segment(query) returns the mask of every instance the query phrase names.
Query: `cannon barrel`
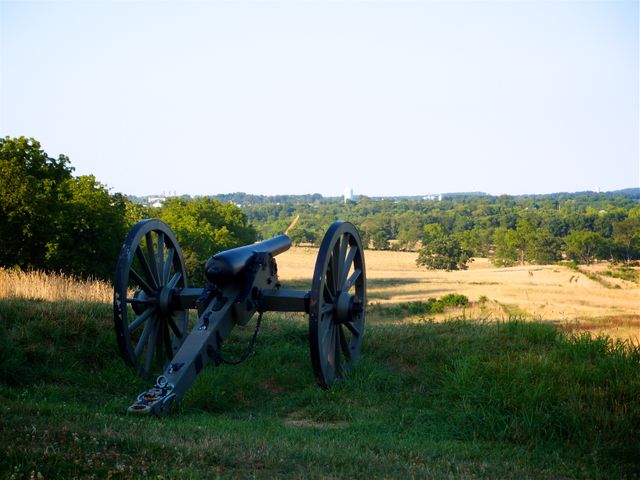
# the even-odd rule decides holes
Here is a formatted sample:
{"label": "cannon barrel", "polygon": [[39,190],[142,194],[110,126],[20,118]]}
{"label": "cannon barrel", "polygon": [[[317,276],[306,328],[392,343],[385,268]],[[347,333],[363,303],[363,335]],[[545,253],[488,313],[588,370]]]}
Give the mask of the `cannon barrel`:
{"label": "cannon barrel", "polygon": [[255,254],[268,253],[274,256],[284,252],[290,248],[291,244],[291,239],[286,235],[279,235],[279,236],[260,242],[253,244],[224,251],[212,256],[207,262],[205,266],[205,274],[209,281],[216,283],[223,279],[227,279],[242,272],[248,265]]}

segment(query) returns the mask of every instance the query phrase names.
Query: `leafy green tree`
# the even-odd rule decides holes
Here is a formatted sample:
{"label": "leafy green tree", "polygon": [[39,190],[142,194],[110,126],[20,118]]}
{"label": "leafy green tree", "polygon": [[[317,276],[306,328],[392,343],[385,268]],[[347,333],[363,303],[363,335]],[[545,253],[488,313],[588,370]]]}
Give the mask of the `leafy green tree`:
{"label": "leafy green tree", "polygon": [[562,244],[561,240],[553,235],[550,230],[543,228],[539,228],[533,233],[532,238],[527,250],[526,255],[527,261],[531,263],[545,265],[553,264],[561,259],[561,250]]}
{"label": "leafy green tree", "polygon": [[46,264],[48,268],[82,276],[95,276],[105,279],[112,277],[122,243],[130,227],[127,218],[127,200],[120,194],[113,195],[91,175],[69,179],[65,185],[67,201],[62,205],[50,240],[46,246]]}
{"label": "leafy green tree", "polygon": [[413,212],[404,212],[398,216],[397,220],[398,226],[397,240],[399,249],[404,250],[414,250],[420,240],[421,234],[421,224],[422,220],[419,215]]}
{"label": "leafy green tree", "polygon": [[378,230],[372,235],[371,240],[372,248],[376,250],[386,250],[389,245],[389,241],[388,236],[384,230]]}
{"label": "leafy green tree", "polygon": [[47,268],[46,255],[48,250],[47,245],[55,235],[54,227],[60,211],[66,200],[65,183],[71,179],[72,169],[66,156],[61,155],[56,159],[48,157],[37,140],[25,137],[15,138],[6,137],[0,140],[0,236],[2,243],[0,250],[0,266],[18,266],[25,269]]}
{"label": "leafy green tree", "polygon": [[460,241],[456,238],[452,236],[444,237],[445,236],[434,239],[425,245],[419,252],[418,258],[415,263],[419,266],[424,266],[429,269],[439,269],[448,271],[455,270],[466,270],[471,259],[471,252],[461,247]]}
{"label": "leafy green tree", "polygon": [[492,260],[495,265],[502,266],[511,266],[517,263],[551,264],[556,262],[560,257],[561,243],[557,238],[553,236],[548,228],[537,227],[531,218],[523,218],[517,222],[516,230],[510,230],[502,228],[496,229],[494,235],[495,249],[494,256]]}
{"label": "leafy green tree", "polygon": [[476,226],[474,228],[462,232],[458,234],[462,247],[473,252],[473,256],[480,257],[485,257],[489,256],[492,245],[492,241],[493,237],[491,228],[487,228]]}
{"label": "leafy green tree", "polygon": [[603,249],[603,237],[595,232],[578,230],[574,230],[565,238],[566,252],[567,257],[579,263],[590,264]]}
{"label": "leafy green tree", "polygon": [[294,244],[298,245],[301,244],[317,244],[319,241],[319,237],[317,232],[311,227],[307,225],[303,224],[297,224],[288,234]]}
{"label": "leafy green tree", "polygon": [[618,246],[624,260],[628,262],[640,255],[640,217],[631,217],[621,221],[613,224],[613,233],[612,238],[614,245]]}
{"label": "leafy green tree", "polygon": [[221,251],[243,245],[250,244],[256,240],[256,231],[248,222],[243,212],[233,204],[225,204],[209,198],[199,198],[194,200],[178,199],[169,199],[161,209],[161,219],[167,223],[176,235],[184,255],[186,267],[189,275],[195,283],[201,283],[205,281],[203,268],[205,263],[210,256]]}
{"label": "leafy green tree", "polygon": [[507,267],[515,265],[519,259],[519,239],[516,231],[502,227],[495,229],[494,236],[494,242],[495,246],[494,255],[491,260],[497,266]]}
{"label": "leafy green tree", "polygon": [[423,233],[422,238],[423,244],[427,244],[432,242],[435,240],[440,239],[444,237],[444,229],[440,223],[427,223],[423,228]]}
{"label": "leafy green tree", "polygon": [[144,219],[153,217],[152,210],[151,208],[139,203],[135,203],[131,201],[127,200],[125,203],[125,215],[126,223],[129,229],[135,225],[138,222]]}
{"label": "leafy green tree", "polygon": [[374,249],[387,249],[389,240],[393,238],[392,231],[394,227],[391,222],[389,215],[375,214],[364,219],[360,224],[361,233],[366,241],[364,245],[369,246],[369,242]]}

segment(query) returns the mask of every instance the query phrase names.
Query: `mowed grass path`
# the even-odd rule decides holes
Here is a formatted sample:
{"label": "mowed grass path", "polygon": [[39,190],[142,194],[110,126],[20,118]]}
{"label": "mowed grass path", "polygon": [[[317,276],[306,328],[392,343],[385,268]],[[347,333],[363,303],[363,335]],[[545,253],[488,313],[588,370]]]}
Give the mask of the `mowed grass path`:
{"label": "mowed grass path", "polygon": [[[137,379],[117,357],[109,304],[2,299],[0,303],[0,444],[0,478],[413,478],[636,478],[640,473],[640,349],[630,344],[587,336],[567,337],[549,324],[513,322],[488,323],[452,320],[441,323],[373,320],[368,324],[360,363],[346,381],[325,392],[314,385],[309,359],[306,318],[266,314],[255,355],[239,367],[208,367],[172,416],[158,419],[126,415],[126,408],[149,383]],[[228,347],[229,352],[242,350],[252,330],[236,330]]]}

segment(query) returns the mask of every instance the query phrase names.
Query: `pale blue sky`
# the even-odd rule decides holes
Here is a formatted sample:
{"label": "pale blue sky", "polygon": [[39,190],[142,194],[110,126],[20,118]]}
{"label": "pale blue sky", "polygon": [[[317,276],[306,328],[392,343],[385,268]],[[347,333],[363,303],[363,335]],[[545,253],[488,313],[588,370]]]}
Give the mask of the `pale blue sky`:
{"label": "pale blue sky", "polygon": [[349,185],[357,195],[406,195],[458,191],[520,194],[640,187],[639,120],[639,1],[541,2],[294,2],[0,2],[0,135],[37,137],[49,155],[68,154],[78,174],[92,174],[115,191],[138,195],[165,192],[208,194],[242,191],[259,194],[310,193],[337,196]]}

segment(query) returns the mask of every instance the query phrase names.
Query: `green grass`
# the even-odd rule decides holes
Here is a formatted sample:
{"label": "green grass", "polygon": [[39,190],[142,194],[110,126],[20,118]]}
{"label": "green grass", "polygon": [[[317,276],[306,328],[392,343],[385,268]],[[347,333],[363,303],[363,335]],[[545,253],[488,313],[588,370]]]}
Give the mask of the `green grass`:
{"label": "green grass", "polygon": [[614,278],[617,278],[636,283],[640,283],[640,272],[632,267],[626,266],[616,266],[614,267],[610,267],[609,270],[602,272],[602,275],[607,276]]}
{"label": "green grass", "polygon": [[445,312],[446,308],[457,307],[465,307],[469,305],[468,297],[464,295],[456,293],[450,293],[438,299],[434,298],[430,298],[425,302],[421,301],[403,302],[388,305],[376,304],[372,304],[372,310],[382,316],[401,318],[418,315],[425,316]]}
{"label": "green grass", "polygon": [[[344,477],[439,478],[634,478],[640,475],[640,347],[600,337],[568,337],[547,324],[512,321],[499,323],[460,321],[393,325],[383,322],[368,324],[360,362],[348,379],[327,392],[315,387],[309,362],[306,320],[300,316],[265,315],[255,355],[239,367],[207,367],[172,416],[158,419],[126,415],[126,408],[148,384],[136,378],[117,357],[109,305],[0,300],[0,440],[4,451],[0,458],[0,478],[89,478],[217,478],[340,478]],[[252,331],[251,325],[234,333],[227,350],[241,350]]]}

